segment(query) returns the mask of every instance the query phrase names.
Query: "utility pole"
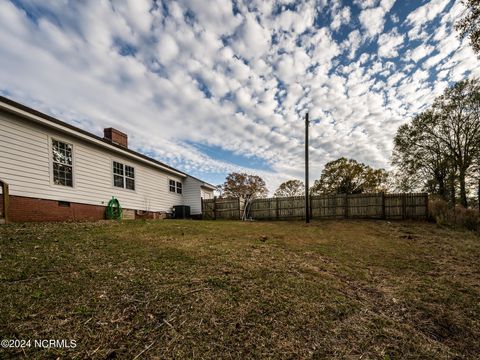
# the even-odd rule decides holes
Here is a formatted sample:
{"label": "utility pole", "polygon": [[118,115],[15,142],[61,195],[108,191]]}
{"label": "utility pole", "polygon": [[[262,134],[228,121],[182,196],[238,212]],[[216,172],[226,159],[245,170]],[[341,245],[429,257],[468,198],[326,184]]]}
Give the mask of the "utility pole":
{"label": "utility pole", "polygon": [[305,222],[308,223],[310,222],[309,205],[309,150],[308,152],[309,146],[309,142],[308,144],[309,138],[308,132],[309,130],[309,113],[307,112],[305,116]]}

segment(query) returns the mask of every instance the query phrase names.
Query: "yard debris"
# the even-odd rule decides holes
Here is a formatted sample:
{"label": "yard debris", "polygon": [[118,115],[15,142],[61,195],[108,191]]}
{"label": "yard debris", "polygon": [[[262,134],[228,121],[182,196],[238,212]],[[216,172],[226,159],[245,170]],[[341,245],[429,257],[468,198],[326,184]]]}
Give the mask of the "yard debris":
{"label": "yard debris", "polygon": [[149,345],[142,351],[133,358],[133,360],[136,360],[138,358],[144,353],[148,350],[154,345],[155,341],[154,341]]}
{"label": "yard debris", "polygon": [[163,322],[167,325],[174,330],[175,330],[175,329],[171,323],[165,319],[163,319]]}
{"label": "yard debris", "polygon": [[265,235],[261,235],[263,236],[260,236],[260,241],[265,242],[266,242],[266,241],[268,238],[269,237]]}
{"label": "yard debris", "polygon": [[186,295],[198,292],[205,290],[209,289],[207,288],[209,287],[203,287],[201,288],[193,289],[184,293],[184,295]]}

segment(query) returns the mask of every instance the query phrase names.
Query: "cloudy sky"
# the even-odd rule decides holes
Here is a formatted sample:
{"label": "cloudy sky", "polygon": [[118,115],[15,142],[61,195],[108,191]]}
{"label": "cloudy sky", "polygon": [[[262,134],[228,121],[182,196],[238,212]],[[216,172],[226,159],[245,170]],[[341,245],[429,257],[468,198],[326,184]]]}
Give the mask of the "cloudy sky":
{"label": "cloudy sky", "polygon": [[452,26],[465,9],[459,0],[406,1],[396,0],[238,1],[220,0],[140,1],[0,0],[0,93],[8,97],[100,135],[104,127],[112,126],[128,133],[131,147],[214,184],[222,183],[228,172],[241,170],[263,176],[272,192],[281,181],[303,176],[303,116],[309,110],[311,119],[311,180],[318,178],[324,164],[341,156],[351,157],[373,166],[389,167],[393,137],[398,127],[424,108],[451,83],[472,76],[480,76],[480,63],[466,41],[459,40]]}

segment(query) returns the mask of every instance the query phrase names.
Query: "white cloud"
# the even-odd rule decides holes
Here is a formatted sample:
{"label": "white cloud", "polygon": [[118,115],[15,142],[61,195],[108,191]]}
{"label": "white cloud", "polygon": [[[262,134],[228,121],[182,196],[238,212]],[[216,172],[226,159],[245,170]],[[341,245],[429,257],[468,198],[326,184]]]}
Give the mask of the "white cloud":
{"label": "white cloud", "polygon": [[362,42],[362,38],[361,34],[359,30],[354,30],[349,33],[349,34],[346,40],[341,44],[341,49],[346,50],[349,58],[352,59],[354,58],[358,49]]}
{"label": "white cloud", "polygon": [[415,62],[417,62],[433,52],[434,48],[433,46],[429,45],[421,44],[410,52],[410,58]]}
{"label": "white cloud", "polygon": [[408,32],[408,37],[413,40],[418,39],[425,39],[427,35],[422,29],[428,23],[435,19],[444,9],[448,4],[451,0],[432,0],[424,5],[419,7],[408,15],[406,19],[406,23],[414,27]]}
{"label": "white cloud", "polygon": [[381,34],[378,39],[378,46],[379,44],[378,55],[384,57],[390,58],[398,56],[398,48],[403,44],[404,40],[404,35],[399,35],[397,31],[395,30],[389,33]]}
{"label": "white cloud", "polygon": [[341,26],[346,24],[350,22],[351,16],[351,12],[349,7],[347,5],[343,8],[334,15],[332,20],[331,27],[334,30],[338,30]]}
{"label": "white cloud", "polygon": [[416,26],[421,25],[432,20],[440,14],[450,1],[451,0],[432,0],[424,5],[419,7],[414,11],[410,13],[407,17],[407,22],[412,25]]}
{"label": "white cloud", "polygon": [[385,21],[384,17],[385,11],[380,6],[375,8],[369,8],[362,11],[359,16],[359,19],[363,27],[366,32],[368,37],[372,37],[383,31]]}
{"label": "white cloud", "polygon": [[267,52],[270,41],[270,35],[268,31],[259,24],[253,15],[247,14],[242,25],[239,28],[236,41],[234,42],[232,46],[235,51],[247,59],[251,59],[261,57]]}
{"label": "white cloud", "polygon": [[160,35],[157,48],[158,50],[157,56],[160,61],[161,62],[166,65],[170,63],[178,55],[179,51],[178,45],[175,40],[171,35],[165,33]]}
{"label": "white cloud", "polygon": [[378,5],[379,1],[380,0],[354,0],[354,4],[358,6],[363,9],[374,7]]}
{"label": "white cloud", "polygon": [[396,0],[382,0],[378,7],[372,8],[367,8],[361,11],[359,18],[363,28],[366,32],[367,37],[373,37],[378,34],[382,32],[384,27],[385,21],[385,16],[390,10],[394,4]]}

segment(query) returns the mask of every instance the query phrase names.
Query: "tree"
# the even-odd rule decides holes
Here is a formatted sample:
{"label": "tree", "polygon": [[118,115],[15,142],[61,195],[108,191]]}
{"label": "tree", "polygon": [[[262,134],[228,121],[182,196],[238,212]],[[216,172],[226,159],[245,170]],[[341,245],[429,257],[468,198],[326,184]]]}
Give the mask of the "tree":
{"label": "tree", "polygon": [[478,55],[480,58],[480,0],[465,0],[464,3],[466,5],[467,9],[465,16],[460,20],[456,23],[455,28],[460,31],[460,37],[468,36],[470,40],[471,45],[473,49]]}
{"label": "tree", "polygon": [[447,196],[447,180],[449,173],[449,155],[445,145],[440,140],[426,132],[424,129],[432,124],[433,111],[429,110],[414,117],[411,123],[400,126],[394,139],[394,147],[392,159],[393,164],[400,170],[396,174],[397,178],[401,177],[400,183],[409,184],[403,191],[413,191],[412,186],[420,184],[422,190],[437,194],[444,198]]}
{"label": "tree", "polygon": [[305,192],[305,187],[303,182],[299,180],[289,180],[287,181],[282,183],[277,189],[274,194],[275,197],[285,197],[300,196],[304,196]]}
{"label": "tree", "polygon": [[225,197],[246,198],[252,196],[257,198],[262,197],[266,197],[268,193],[265,182],[262,178],[256,175],[250,175],[245,173],[241,173],[233,172],[228,175],[224,184],[223,185],[223,196]]}
{"label": "tree", "polygon": [[459,81],[452,87],[445,90],[444,94],[437,98],[433,105],[433,110],[436,116],[432,119],[434,126],[431,126],[426,129],[429,135],[437,137],[440,141],[448,150],[451,162],[452,174],[458,173],[458,178],[460,190],[460,203],[467,208],[466,178],[469,170],[479,155],[480,157],[480,82],[476,79]]}
{"label": "tree", "polygon": [[224,197],[223,196],[223,184],[219,184],[215,186],[214,193],[220,198]]}
{"label": "tree", "polygon": [[454,206],[455,202],[456,188],[457,181],[459,186],[460,203],[467,208],[467,179],[475,162],[480,155],[480,84],[478,79],[460,81],[444,91],[444,94],[436,98],[431,108],[415,117],[411,124],[407,124],[400,127],[397,132],[393,156],[393,163],[405,171],[405,176],[415,176],[424,179],[425,189],[443,196],[449,195]]}
{"label": "tree", "polygon": [[473,176],[472,176],[474,183],[474,187],[476,184],[477,200],[477,204],[479,212],[480,210],[480,156],[475,160],[474,165],[472,172]]}
{"label": "tree", "polygon": [[347,159],[343,157],[326,164],[319,180],[316,180],[312,189],[313,193],[324,193],[328,194],[337,193],[353,194],[386,191],[387,173],[384,169],[374,169],[367,165],[360,163],[353,159]]}

